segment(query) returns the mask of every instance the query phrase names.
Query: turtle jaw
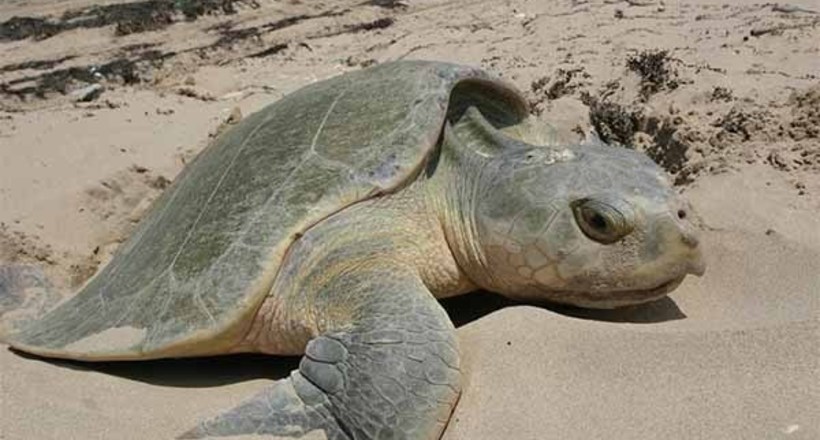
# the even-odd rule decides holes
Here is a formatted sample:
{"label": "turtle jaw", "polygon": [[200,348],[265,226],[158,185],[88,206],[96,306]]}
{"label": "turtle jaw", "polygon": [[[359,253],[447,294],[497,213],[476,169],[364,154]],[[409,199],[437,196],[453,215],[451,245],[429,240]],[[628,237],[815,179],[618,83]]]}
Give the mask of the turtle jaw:
{"label": "turtle jaw", "polygon": [[543,292],[542,297],[548,301],[576,307],[592,309],[612,309],[651,302],[662,298],[678,287],[687,276],[684,274],[664,282],[654,287],[646,289],[604,290],[597,291],[591,290],[582,291],[570,290],[557,291],[553,290]]}
{"label": "turtle jaw", "polygon": [[[683,281],[687,274],[685,274],[664,282],[656,287],[648,289],[607,292],[601,292],[596,295],[583,296],[582,299],[588,298],[594,298],[582,307],[598,309],[610,309],[652,302],[660,299],[667,295],[677,288]],[[604,294],[598,297],[602,293]]]}

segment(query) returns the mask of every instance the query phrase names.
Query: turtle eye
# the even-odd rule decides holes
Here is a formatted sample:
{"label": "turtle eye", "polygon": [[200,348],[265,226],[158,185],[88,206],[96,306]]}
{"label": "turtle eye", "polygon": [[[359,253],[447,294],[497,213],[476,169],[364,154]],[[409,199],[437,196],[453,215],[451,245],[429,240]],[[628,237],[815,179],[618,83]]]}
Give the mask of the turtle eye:
{"label": "turtle eye", "polygon": [[578,200],[572,203],[573,212],[577,223],[584,234],[591,239],[603,244],[610,244],[618,241],[630,233],[633,229],[633,225],[624,214],[613,206],[607,203],[598,200],[585,198]]}

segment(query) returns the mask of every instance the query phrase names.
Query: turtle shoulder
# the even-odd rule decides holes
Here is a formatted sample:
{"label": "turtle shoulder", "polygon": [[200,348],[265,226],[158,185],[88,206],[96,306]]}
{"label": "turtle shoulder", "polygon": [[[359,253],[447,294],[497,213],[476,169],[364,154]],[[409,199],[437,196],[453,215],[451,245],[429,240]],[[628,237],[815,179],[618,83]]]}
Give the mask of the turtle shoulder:
{"label": "turtle shoulder", "polygon": [[502,99],[512,102],[519,113],[525,113],[525,103],[515,90],[475,68],[442,63],[413,61],[389,63],[311,84],[252,114],[217,139],[190,163],[156,202],[112,260],[73,297],[8,339],[10,344],[21,350],[48,356],[89,360],[143,359],[226,353],[243,336],[272,284],[287,248],[312,225],[360,200],[394,190],[413,178],[435,148],[446,116],[451,91],[459,84],[466,84],[464,96],[479,93],[473,89],[493,88]]}

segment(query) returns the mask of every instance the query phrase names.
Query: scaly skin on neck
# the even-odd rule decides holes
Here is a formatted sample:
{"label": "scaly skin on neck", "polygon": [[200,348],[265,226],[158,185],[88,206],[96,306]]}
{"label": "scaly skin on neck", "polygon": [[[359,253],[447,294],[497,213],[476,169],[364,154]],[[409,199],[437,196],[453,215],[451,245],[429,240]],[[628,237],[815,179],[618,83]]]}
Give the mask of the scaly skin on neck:
{"label": "scaly skin on neck", "polygon": [[472,285],[487,288],[496,284],[490,272],[486,270],[487,262],[478,240],[474,212],[481,187],[480,183],[483,177],[485,158],[477,154],[467,154],[463,149],[454,148],[455,136],[454,129],[448,126],[445,130],[441,154],[434,172],[428,182],[424,184],[425,196],[429,206],[428,210],[433,211],[438,218],[447,244],[453,258],[465,277],[471,280]]}

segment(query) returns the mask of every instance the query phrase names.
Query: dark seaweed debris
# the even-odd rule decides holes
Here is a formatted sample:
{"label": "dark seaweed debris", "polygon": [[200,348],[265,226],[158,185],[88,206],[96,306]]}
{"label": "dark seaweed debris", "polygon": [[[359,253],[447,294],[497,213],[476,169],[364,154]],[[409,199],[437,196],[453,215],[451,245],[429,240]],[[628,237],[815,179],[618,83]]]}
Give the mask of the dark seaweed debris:
{"label": "dark seaweed debris", "polygon": [[[176,56],[178,52],[164,52],[150,48],[154,44],[137,44],[123,47],[114,61],[99,65],[77,66],[14,79],[5,83],[0,83],[0,94],[25,100],[31,97],[45,98],[50,93],[60,93],[65,94],[85,84],[104,82],[111,82],[127,85],[140,83],[151,70],[161,67],[168,58]],[[211,44],[187,49],[182,52],[194,52],[205,58],[209,50],[229,48],[238,42],[270,32],[288,27],[310,19],[345,15],[350,9],[328,11],[310,15],[299,15],[290,17],[253,27],[232,30],[230,23],[219,24],[208,29],[219,33],[221,38]],[[321,38],[333,35],[368,31],[390,27],[395,21],[389,17],[372,21],[347,25],[309,36],[308,38]],[[279,53],[288,47],[288,43],[277,43],[259,51],[241,55],[243,57],[265,57]],[[51,68],[57,65],[61,60],[53,61],[37,61],[30,65],[14,64],[0,68],[7,71],[23,68]],[[212,0],[209,4],[223,4]],[[308,45],[302,41],[299,45]]]}
{"label": "dark seaweed debris", "polygon": [[405,1],[397,0],[369,0],[362,3],[364,5],[375,6],[387,9],[405,9],[409,6]]}
{"label": "dark seaweed debris", "polygon": [[244,3],[253,8],[258,8],[259,4],[254,0],[176,0],[174,3],[176,7],[184,16],[187,20],[195,20],[199,17],[205,15],[212,15],[219,14],[230,15],[238,12],[235,5],[238,3]]}
{"label": "dark seaweed debris", "polygon": [[300,23],[311,19],[340,16],[349,12],[349,9],[331,10],[316,14],[302,14],[284,18],[257,26],[238,29],[232,29],[230,23],[225,23],[214,26],[207,30],[211,31],[215,30],[219,32],[221,36],[213,46],[216,47],[229,47],[238,41],[276,31],[299,24]]}
{"label": "dark seaweed debris", "polygon": [[675,90],[680,84],[677,78],[677,74],[670,66],[671,58],[666,50],[643,51],[636,56],[629,57],[626,64],[628,69],[638,74],[641,79],[641,96],[645,99],[652,95],[657,93],[662,90]]}
{"label": "dark seaweed debris", "polygon": [[38,40],[46,39],[62,32],[79,28],[96,28],[113,25],[117,36],[162,29],[181,19],[194,20],[203,15],[232,14],[237,12],[236,3],[246,4],[252,7],[259,7],[255,0],[144,0],[135,2],[106,5],[70,10],[55,20],[43,17],[14,17],[0,24],[0,41],[13,41],[31,38]]}
{"label": "dark seaweed debris", "polygon": [[66,61],[67,61],[77,57],[73,55],[71,55],[49,60],[36,60],[11,64],[0,67],[0,72],[8,72],[27,69],[42,70],[48,70]]}
{"label": "dark seaweed debris", "polygon": [[394,18],[385,17],[373,21],[361,23],[344,25],[341,29],[321,34],[319,37],[329,37],[342,34],[353,33],[382,29],[392,26],[395,22]]}
{"label": "dark seaweed debris", "polygon": [[541,95],[549,100],[555,100],[572,93],[584,84],[583,80],[579,81],[574,80],[579,76],[585,79],[591,76],[581,67],[568,69],[558,68],[552,78],[548,77],[543,77],[535,81],[531,85],[531,91],[537,95]]}
{"label": "dark seaweed debris", "polygon": [[395,20],[389,17],[385,17],[369,22],[361,23],[344,27],[344,33],[349,33],[356,32],[367,31],[386,28],[394,24]]}
{"label": "dark seaweed debris", "polygon": [[247,56],[253,58],[260,58],[276,54],[280,52],[288,47],[288,44],[280,43],[258,52],[253,53]]}
{"label": "dark seaweed debris", "polygon": [[[231,43],[236,40],[258,35],[264,32],[269,32],[291,26],[308,19],[315,18],[342,15],[350,10],[344,10],[342,11],[331,11],[315,15],[302,15],[291,17],[263,25],[259,27],[236,30],[227,30],[222,32],[222,37],[215,45],[223,45],[226,43]],[[348,33],[354,33],[386,28],[394,24],[394,19],[387,17],[368,22],[344,25],[341,29],[327,33],[323,33],[314,37],[324,37]],[[280,52],[288,47],[284,42],[270,47],[264,50],[247,55],[248,57],[257,58],[272,55]]]}
{"label": "dark seaweed debris", "polygon": [[[141,68],[145,66],[157,67],[167,58],[176,54],[172,52],[162,52],[152,49],[132,58],[118,58],[105,64],[97,65],[78,66],[57,70],[34,76],[28,76],[15,79],[6,83],[0,84],[0,94],[11,95],[24,99],[32,95],[41,98],[45,98],[47,94],[57,92],[63,94],[70,92],[73,86],[79,83],[96,83],[102,80],[121,83],[127,85],[140,83],[142,79]],[[28,83],[34,83],[30,85],[15,88],[15,86]]]}
{"label": "dark seaweed debris", "polygon": [[710,101],[717,101],[730,102],[734,100],[734,98],[731,90],[725,87],[718,86],[713,88],[710,98]]}
{"label": "dark seaweed debris", "polygon": [[[156,45],[154,43],[129,45],[121,48],[119,56],[112,61],[102,65],[77,66],[19,78],[0,84],[0,94],[25,100],[31,97],[45,98],[49,93],[67,93],[80,83],[95,83],[104,80],[127,85],[141,83],[145,72],[151,69],[160,67],[166,59],[178,54],[174,52],[162,52],[151,48]],[[208,30],[220,32],[220,37],[215,43],[186,50],[190,52],[200,52],[220,48],[231,47],[235,43],[268,32],[285,28],[309,19],[342,15],[350,11],[345,9],[338,11],[328,11],[311,15],[298,15],[271,22],[255,27],[240,29],[231,29],[231,23],[223,23]],[[28,68],[38,68],[47,69],[53,67],[67,59],[29,62],[3,66],[0,71],[10,71]],[[249,57],[262,57],[272,55],[286,48],[286,45],[278,44],[264,50],[250,54]]]}
{"label": "dark seaweed debris", "polygon": [[42,18],[30,17],[18,17],[16,16],[0,24],[0,41],[8,41],[21,40],[33,37],[36,39],[46,39],[64,30],[62,26],[56,23],[50,22]]}
{"label": "dark seaweed debris", "polygon": [[[616,103],[600,100],[584,93],[583,99],[590,109],[590,121],[603,142],[633,149],[640,149],[668,172],[677,176],[674,184],[681,184],[688,183],[687,177],[683,172],[687,162],[686,153],[690,146],[678,136],[677,128],[673,122],[668,120],[662,120],[658,117],[645,115],[641,110],[628,108]],[[636,139],[640,139],[639,132],[645,140],[642,145],[636,145]]]}
{"label": "dark seaweed debris", "polygon": [[[331,10],[316,14],[302,14],[284,18],[257,26],[238,29],[232,29],[230,24],[223,24],[212,27],[208,30],[219,32],[220,37],[211,47],[231,47],[235,43],[253,37],[258,37],[262,35],[296,25],[302,22],[312,19],[341,16],[349,13],[350,9],[341,10]],[[354,33],[386,28],[394,24],[395,20],[391,18],[383,18],[372,21],[354,24],[345,24],[341,28],[314,35],[308,38],[317,38],[333,36],[348,33]],[[260,52],[251,53],[248,57],[261,57],[277,53],[284,49],[287,45],[278,44]]]}
{"label": "dark seaweed debris", "polygon": [[587,94],[582,94],[582,100],[590,107],[590,121],[603,142],[610,144],[615,143],[628,148],[633,148],[633,136],[640,129],[643,118],[643,114],[639,111],[632,111],[619,104],[597,99],[592,97]]}

